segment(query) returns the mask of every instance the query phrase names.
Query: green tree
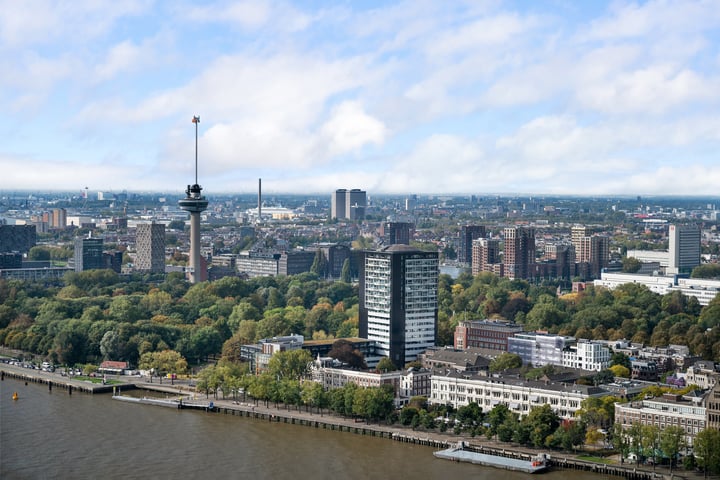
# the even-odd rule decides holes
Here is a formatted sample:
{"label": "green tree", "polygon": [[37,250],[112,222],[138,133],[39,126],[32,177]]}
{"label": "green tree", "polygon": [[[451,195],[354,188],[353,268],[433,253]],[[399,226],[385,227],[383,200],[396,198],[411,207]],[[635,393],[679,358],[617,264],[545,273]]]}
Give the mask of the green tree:
{"label": "green tree", "polygon": [[383,357],[378,363],[376,370],[380,372],[384,372],[384,373],[398,370],[398,369],[389,357]]}
{"label": "green tree", "polygon": [[636,273],[641,269],[642,265],[641,261],[634,257],[627,257],[622,260],[622,272],[627,273]]}
{"label": "green tree", "polygon": [[693,442],[693,448],[696,461],[698,466],[702,468],[706,477],[710,474],[714,474],[720,472],[720,431],[710,428],[706,428],[698,433]]}
{"label": "green tree", "polygon": [[679,426],[666,426],[660,433],[660,440],[659,445],[664,455],[670,459],[670,470],[672,473],[672,469],[677,460],[679,453],[683,450],[686,445],[686,441],[685,432],[683,428]]}
{"label": "green tree", "polygon": [[297,349],[278,352],[272,355],[268,364],[268,372],[272,378],[283,379],[288,379],[297,381],[307,376],[312,358],[309,351],[302,349]]}
{"label": "green tree", "polygon": [[142,355],[140,359],[139,368],[145,370],[152,370],[161,375],[164,373],[171,373],[184,374],[187,370],[187,361],[177,351],[169,350],[149,352]]}
{"label": "green tree", "polygon": [[345,283],[351,283],[352,278],[351,276],[350,261],[348,257],[343,263],[342,269],[341,272],[340,281],[344,282]]}
{"label": "green tree", "polygon": [[512,353],[504,352],[496,357],[490,364],[489,368],[491,372],[497,372],[509,369],[519,368],[522,367],[522,360],[520,356]]}

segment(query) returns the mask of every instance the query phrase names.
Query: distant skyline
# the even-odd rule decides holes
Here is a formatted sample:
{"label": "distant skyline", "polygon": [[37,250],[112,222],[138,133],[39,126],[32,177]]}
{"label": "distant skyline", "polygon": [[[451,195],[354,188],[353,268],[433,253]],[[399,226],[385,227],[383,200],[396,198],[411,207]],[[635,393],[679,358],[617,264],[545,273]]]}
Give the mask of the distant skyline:
{"label": "distant skyline", "polygon": [[212,2],[129,0],[24,1],[0,0],[0,99],[6,116],[0,148],[0,190],[137,191],[181,192],[194,181],[194,115],[199,115],[199,180],[205,195],[254,192],[261,177],[264,193],[330,193],[337,188],[361,188],[371,194],[451,194],[524,193],[560,195],[717,195],[720,182],[720,41],[720,10],[716,1],[667,0],[642,2],[506,1],[501,0],[365,2],[282,1]]}

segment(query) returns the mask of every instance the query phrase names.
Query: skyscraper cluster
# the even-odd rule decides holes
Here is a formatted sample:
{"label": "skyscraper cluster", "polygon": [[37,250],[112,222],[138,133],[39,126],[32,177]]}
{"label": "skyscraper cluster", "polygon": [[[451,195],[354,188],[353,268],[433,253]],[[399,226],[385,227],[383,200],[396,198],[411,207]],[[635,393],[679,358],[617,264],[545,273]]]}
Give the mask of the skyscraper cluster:
{"label": "skyscraper cluster", "polygon": [[367,196],[365,191],[358,189],[346,190],[348,189],[338,189],[331,195],[331,219],[361,220],[365,217],[365,213],[367,205]]}

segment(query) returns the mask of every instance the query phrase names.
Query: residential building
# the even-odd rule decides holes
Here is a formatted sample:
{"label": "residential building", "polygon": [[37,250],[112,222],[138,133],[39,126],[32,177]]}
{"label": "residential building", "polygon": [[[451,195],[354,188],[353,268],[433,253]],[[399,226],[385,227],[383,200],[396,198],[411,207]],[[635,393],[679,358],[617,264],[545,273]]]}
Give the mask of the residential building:
{"label": "residential building", "polygon": [[473,241],[486,236],[486,230],[484,225],[463,225],[460,230],[459,247],[457,253],[458,262],[470,264],[472,268],[473,259]]}
{"label": "residential building", "polygon": [[135,270],[153,273],[165,273],[165,224],[153,222],[151,223],[141,223],[136,226],[136,249]]}
{"label": "residential building", "polygon": [[447,348],[435,348],[429,349],[421,355],[422,365],[426,368],[437,371],[438,369],[447,370],[457,370],[465,372],[488,372],[491,360],[483,355],[482,349],[474,348],[467,348],[462,350],[458,350]]}
{"label": "residential building", "polygon": [[498,239],[494,238],[480,238],[472,241],[472,250],[471,271],[473,275],[486,271],[493,272],[503,277],[503,269],[500,270],[500,273],[496,272],[498,266],[502,266],[500,256],[500,243]]}
{"label": "residential building", "polygon": [[604,342],[597,342],[583,339],[579,339],[576,343],[566,346],[563,352],[563,366],[573,368],[591,371],[600,371],[609,367],[611,357],[610,350]]}
{"label": "residential building", "polygon": [[602,397],[610,394],[602,388],[555,381],[527,381],[516,375],[496,375],[490,376],[453,370],[443,374],[434,371],[431,383],[431,394],[429,400],[430,404],[452,405],[455,409],[476,402],[485,413],[500,404],[506,405],[509,410],[521,416],[528,415],[533,408],[548,405],[561,419],[573,419],[583,400],[592,397]]}
{"label": "residential building", "polygon": [[382,231],[383,243],[386,245],[400,244],[409,245],[414,233],[414,223],[406,222],[384,222],[382,225]]}
{"label": "residential building", "polygon": [[518,333],[523,332],[523,327],[514,323],[501,321],[479,320],[473,320],[471,321],[463,321],[456,327],[454,337],[454,348],[460,350],[471,347],[483,348],[501,351],[508,351],[508,339]]}
{"label": "residential building", "polygon": [[66,209],[62,208],[58,208],[51,210],[48,216],[50,229],[63,229],[67,227],[67,213]]}
{"label": "residential building", "polygon": [[694,439],[700,431],[704,430],[708,421],[706,417],[707,411],[702,397],[691,395],[683,396],[666,392],[663,396],[626,403],[615,403],[615,424],[619,424],[626,431],[634,424],[643,425],[653,425],[662,430],[670,426],[678,426],[685,430],[685,436],[688,446],[692,446]]}
{"label": "residential building", "polygon": [[311,250],[292,250],[281,253],[278,262],[278,274],[287,276],[294,275],[310,271],[316,255],[316,252]]}
{"label": "residential building", "polygon": [[504,229],[504,254],[503,258],[504,270],[504,276],[513,279],[526,279],[530,278],[531,272],[531,267],[535,262],[535,230],[532,228],[509,227]]}
{"label": "residential building", "polygon": [[549,364],[554,365],[563,365],[563,351],[568,343],[573,340],[572,337],[530,332],[525,333],[518,333],[508,339],[508,351],[520,356],[524,364],[531,365],[537,367]]}
{"label": "residential building", "polygon": [[437,252],[421,251],[405,245],[393,245],[378,251],[364,251],[359,274],[360,283],[359,288],[359,336],[378,342],[379,353],[390,358],[396,366],[402,368],[406,363],[417,359],[419,353],[435,345],[438,313],[438,281],[439,269]]}

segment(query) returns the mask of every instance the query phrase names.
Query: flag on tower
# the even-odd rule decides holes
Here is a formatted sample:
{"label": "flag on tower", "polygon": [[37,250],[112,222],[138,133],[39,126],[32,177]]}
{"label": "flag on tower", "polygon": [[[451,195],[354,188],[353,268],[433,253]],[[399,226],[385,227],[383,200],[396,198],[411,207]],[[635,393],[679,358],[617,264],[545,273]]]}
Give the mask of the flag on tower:
{"label": "flag on tower", "polygon": [[199,123],[200,121],[200,117],[198,116],[193,116],[192,123]]}

